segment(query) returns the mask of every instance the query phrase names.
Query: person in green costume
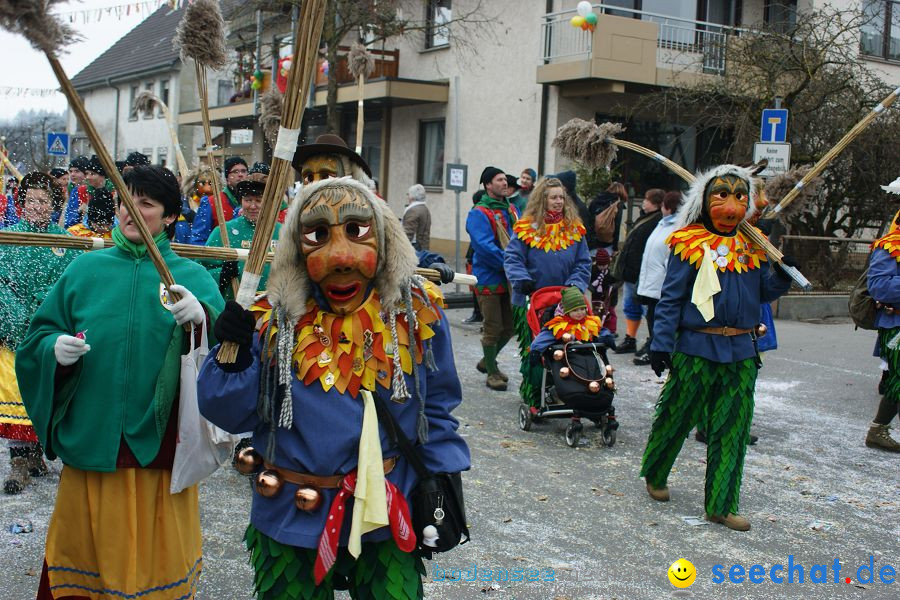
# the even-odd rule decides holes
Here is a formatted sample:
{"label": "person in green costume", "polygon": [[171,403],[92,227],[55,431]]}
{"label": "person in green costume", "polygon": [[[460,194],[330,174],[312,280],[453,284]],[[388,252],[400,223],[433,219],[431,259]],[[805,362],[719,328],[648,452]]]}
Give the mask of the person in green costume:
{"label": "person in green costume", "polygon": [[[268,175],[258,170],[252,170],[249,176],[236,185],[235,190],[241,204],[241,215],[225,223],[231,247],[249,250],[260,213],[262,198]],[[234,300],[234,293],[231,281],[242,276],[245,261],[227,261],[205,260],[200,262],[207,268],[214,280],[218,281],[220,290],[225,300]],[[206,244],[207,246],[222,247],[221,231],[217,228],[212,231]],[[264,268],[259,284],[259,289],[265,289],[270,267],[268,263]],[[282,224],[276,222],[273,234],[273,250]]]}
{"label": "person in green costume", "polygon": [[[5,494],[17,494],[24,490],[31,478],[45,475],[49,472],[42,458],[42,451],[20,396],[14,370],[14,353],[25,335],[30,319],[53,285],[68,265],[80,252],[63,248],[2,246],[0,250],[0,343],[0,437],[7,439],[10,453],[10,473],[3,485]],[[31,172],[22,177],[18,199],[22,202],[22,216],[21,221],[5,230],[11,232],[68,234],[51,219],[53,211],[60,207],[55,206],[53,184],[49,176],[39,172]]]}
{"label": "person in green costume", "polygon": [[64,462],[57,499],[47,535],[45,561],[38,597],[45,598],[103,594],[106,589],[128,597],[144,596],[153,590],[166,589],[171,597],[192,598],[202,565],[197,485],[173,495],[169,491],[175,450],[179,396],[180,358],[190,346],[183,325],[210,325],[225,305],[215,283],[202,266],[174,254],[168,240],[182,205],[175,175],[163,167],[138,166],[124,177],[135,203],[176,283],[168,289],[181,298],[172,303],[127,208],[118,204],[119,226],[113,230],[113,248],[83,254],[70,264],[35,314],[16,356],[16,373],[21,384],[22,397],[47,456]]}

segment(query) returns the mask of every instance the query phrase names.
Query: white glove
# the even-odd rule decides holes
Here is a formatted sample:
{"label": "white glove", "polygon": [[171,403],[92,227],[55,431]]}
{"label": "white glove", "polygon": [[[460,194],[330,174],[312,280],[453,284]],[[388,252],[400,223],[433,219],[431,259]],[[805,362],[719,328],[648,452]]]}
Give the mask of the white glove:
{"label": "white glove", "polygon": [[199,325],[203,323],[206,317],[205,312],[202,306],[195,296],[186,288],[180,285],[175,284],[170,286],[170,290],[181,296],[181,299],[171,306],[171,311],[175,320],[178,325],[182,325],[189,322]]}
{"label": "white glove", "polygon": [[54,346],[54,352],[58,363],[63,366],[69,366],[75,363],[82,356],[86,353],[91,350],[91,346],[86,343],[85,340],[72,336],[63,334],[58,337]]}

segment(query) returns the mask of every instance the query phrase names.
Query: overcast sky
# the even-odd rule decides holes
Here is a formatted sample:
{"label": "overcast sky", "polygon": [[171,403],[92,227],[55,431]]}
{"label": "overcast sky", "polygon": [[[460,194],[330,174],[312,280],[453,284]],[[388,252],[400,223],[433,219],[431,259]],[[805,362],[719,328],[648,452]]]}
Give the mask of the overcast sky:
{"label": "overcast sky", "polygon": [[[61,54],[60,59],[67,75],[71,78],[110,47],[152,12],[144,11],[119,19],[112,15],[103,15],[100,21],[83,24],[80,15],[73,25],[84,38],[70,47],[68,54]],[[32,49],[23,36],[0,29],[0,48],[2,52],[4,68],[0,72],[0,86],[42,88],[59,88],[58,83],[44,54]],[[62,112],[66,109],[67,103],[61,92],[48,97],[4,95],[0,89],[0,119],[12,118],[22,109],[44,109]],[[59,5],[58,12],[108,7],[122,4],[127,0],[85,0]]]}

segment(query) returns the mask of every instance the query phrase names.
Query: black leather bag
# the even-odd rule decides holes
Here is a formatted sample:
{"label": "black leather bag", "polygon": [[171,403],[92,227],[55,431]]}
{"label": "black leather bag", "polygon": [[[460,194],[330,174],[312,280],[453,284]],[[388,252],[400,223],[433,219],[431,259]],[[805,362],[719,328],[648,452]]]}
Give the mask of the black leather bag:
{"label": "black leather bag", "polygon": [[[418,453],[398,425],[392,414],[379,396],[374,394],[379,419],[386,428],[389,435],[418,476],[419,481],[410,493],[409,504],[413,526],[419,552],[425,558],[431,559],[434,553],[445,552],[470,539],[469,532],[466,522],[461,473],[431,473],[425,466]],[[422,532],[426,526],[434,526],[439,534],[434,546],[424,545]]]}

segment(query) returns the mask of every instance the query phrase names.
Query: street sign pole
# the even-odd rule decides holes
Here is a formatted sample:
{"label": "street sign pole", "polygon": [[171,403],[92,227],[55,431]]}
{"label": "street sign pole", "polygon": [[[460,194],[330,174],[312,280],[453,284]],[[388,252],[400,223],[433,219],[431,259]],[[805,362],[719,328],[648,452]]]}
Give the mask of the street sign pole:
{"label": "street sign pole", "polygon": [[[461,247],[461,206],[460,189],[456,189],[455,194],[455,255],[454,270],[460,269]],[[460,150],[459,127],[459,75],[454,76],[454,137],[455,155],[454,160],[456,164],[461,164]],[[455,283],[454,290],[456,294],[460,293],[460,285]]]}

